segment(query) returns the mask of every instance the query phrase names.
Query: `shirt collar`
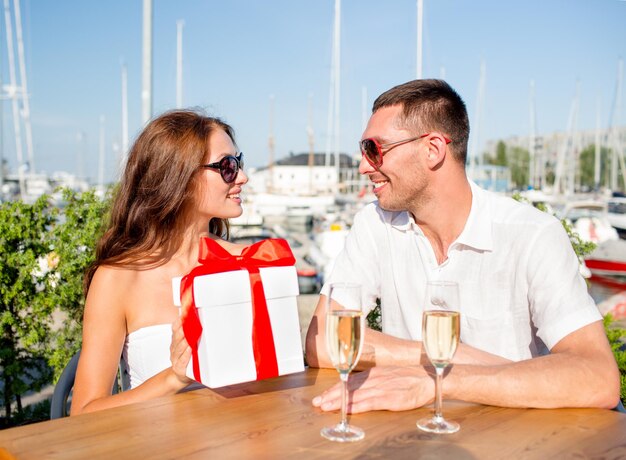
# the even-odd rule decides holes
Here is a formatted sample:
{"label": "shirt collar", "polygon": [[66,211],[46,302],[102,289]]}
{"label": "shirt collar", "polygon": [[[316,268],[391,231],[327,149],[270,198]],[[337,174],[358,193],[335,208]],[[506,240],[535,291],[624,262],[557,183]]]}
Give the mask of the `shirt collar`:
{"label": "shirt collar", "polygon": [[493,250],[492,227],[492,218],[491,207],[488,192],[477,186],[474,182],[469,180],[472,194],[472,202],[469,216],[463,230],[455,242],[480,250]]}
{"label": "shirt collar", "polygon": [[390,219],[389,221],[391,226],[399,230],[406,231],[410,230],[415,222],[409,212],[404,211],[402,212],[394,212],[390,213]]}
{"label": "shirt collar", "polygon": [[[453,244],[462,244],[480,250],[492,250],[493,246],[492,233],[492,218],[490,202],[487,192],[477,186],[474,182],[469,180],[472,194],[472,202],[469,216],[462,232]],[[391,213],[389,223],[396,229],[403,231],[408,231],[413,229],[419,234],[423,234],[410,214],[406,212],[395,212]]]}

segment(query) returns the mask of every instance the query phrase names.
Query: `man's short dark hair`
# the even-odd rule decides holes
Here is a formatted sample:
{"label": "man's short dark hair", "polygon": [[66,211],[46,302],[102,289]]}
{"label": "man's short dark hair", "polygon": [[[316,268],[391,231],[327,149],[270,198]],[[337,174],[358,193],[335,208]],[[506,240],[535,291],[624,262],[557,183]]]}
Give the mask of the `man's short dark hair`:
{"label": "man's short dark hair", "polygon": [[469,121],[465,104],[461,97],[449,84],[442,80],[432,79],[422,79],[410,81],[394,87],[380,95],[374,102],[372,112],[375,112],[381,108],[397,105],[402,105],[402,116],[399,122],[403,128],[412,130],[417,135],[433,131],[441,132],[453,141],[448,145],[455,159],[465,164],[467,159],[467,147],[469,135]]}

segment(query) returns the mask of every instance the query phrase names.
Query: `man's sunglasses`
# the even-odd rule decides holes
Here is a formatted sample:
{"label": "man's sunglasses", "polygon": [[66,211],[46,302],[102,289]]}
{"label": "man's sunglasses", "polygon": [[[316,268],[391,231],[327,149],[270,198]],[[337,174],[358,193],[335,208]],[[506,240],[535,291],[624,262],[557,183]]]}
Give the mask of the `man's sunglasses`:
{"label": "man's sunglasses", "polygon": [[[380,142],[373,138],[364,139],[359,142],[359,146],[362,154],[373,168],[380,168],[383,163],[383,156],[390,150],[396,146],[415,141],[416,140],[421,139],[431,134],[432,133],[425,133],[425,134],[418,136],[394,142],[381,144]],[[452,141],[444,136],[445,143],[448,144]]]}
{"label": "man's sunglasses", "polygon": [[243,152],[240,152],[238,156],[229,155],[224,157],[217,162],[200,165],[201,168],[210,169],[215,169],[219,170],[221,177],[226,183],[230,183],[234,182],[240,169],[243,169],[244,165],[244,161]]}

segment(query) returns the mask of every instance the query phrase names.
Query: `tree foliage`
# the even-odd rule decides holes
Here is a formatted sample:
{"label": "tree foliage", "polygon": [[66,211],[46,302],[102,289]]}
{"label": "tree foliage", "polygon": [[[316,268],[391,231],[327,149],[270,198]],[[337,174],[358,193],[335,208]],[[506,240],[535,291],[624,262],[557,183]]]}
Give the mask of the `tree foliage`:
{"label": "tree foliage", "polygon": [[612,315],[608,314],[604,317],[604,326],[606,334],[616,360],[617,365],[620,373],[620,397],[623,404],[626,404],[626,343],[622,340],[626,339],[626,329],[621,328],[616,325]]}
{"label": "tree foliage", "polygon": [[50,372],[46,362],[46,354],[49,349],[51,318],[55,305],[46,293],[54,283],[52,272],[46,269],[48,257],[52,252],[53,244],[49,237],[49,230],[55,221],[56,211],[43,196],[33,204],[26,204],[20,201],[6,202],[0,205],[0,355],[2,397],[4,416],[0,422],[4,427],[10,424],[14,405],[18,414],[23,410],[21,396],[31,389],[37,391],[50,380]]}
{"label": "tree foliage", "polygon": [[62,210],[51,205],[49,196],[42,196],[33,205],[19,201],[0,203],[0,366],[2,373],[0,380],[4,416],[0,421],[0,425],[9,426],[15,420],[23,419],[22,396],[29,391],[38,391],[45,385],[51,383],[54,374],[58,376],[69,359],[80,347],[82,314],[84,305],[82,285],[84,271],[94,258],[95,247],[109,201],[97,197],[94,192],[77,193],[64,189]]}
{"label": "tree foliage", "polygon": [[54,368],[55,382],[69,360],[81,346],[82,319],[84,307],[83,279],[86,268],[94,261],[96,244],[101,234],[103,219],[107,215],[109,200],[99,198],[94,191],[79,193],[66,189],[63,193],[63,200],[66,204],[63,210],[63,220],[50,231],[58,261],[54,271],[59,281],[54,289],[50,289],[48,293],[63,318],[62,325],[53,332],[54,347],[48,356],[50,365]]}
{"label": "tree foliage", "polygon": [[508,164],[506,152],[506,145],[503,141],[499,141],[496,147],[496,155],[495,157],[491,163],[492,164],[500,166],[507,166]]}
{"label": "tree foliage", "polygon": [[[595,145],[588,145],[580,154],[579,160],[580,162],[580,179],[581,185],[592,189],[596,188],[595,179]],[[609,176],[608,176],[610,168],[610,150],[603,146],[600,150],[600,174],[599,176],[600,184],[609,184],[610,180]]]}
{"label": "tree foliage", "polygon": [[518,147],[508,147],[503,141],[499,141],[496,147],[495,156],[485,155],[484,160],[486,164],[509,167],[511,177],[511,181],[516,188],[521,189],[525,187],[529,181],[529,164],[530,158],[528,150]]}
{"label": "tree foliage", "polygon": [[369,312],[366,318],[366,323],[368,328],[378,331],[382,331],[382,320],[381,303],[380,298],[376,299],[376,304],[374,308]]}
{"label": "tree foliage", "polygon": [[530,158],[528,150],[520,147],[513,147],[507,150],[507,158],[508,164],[511,174],[511,180],[517,189],[523,189],[529,182],[529,168]]}
{"label": "tree foliage", "polygon": [[[494,155],[486,153],[483,158],[485,164],[509,167],[512,184],[518,189],[523,189],[529,183],[529,171],[530,155],[527,149],[520,147],[507,145],[504,141],[500,140],[496,145]],[[600,165],[599,184],[595,184],[595,144],[590,144],[580,152],[576,174],[579,179],[580,186],[587,189],[594,189],[598,187],[609,187],[611,182],[610,173],[611,175],[612,149],[605,147],[600,147]],[[553,151],[553,160],[545,160],[541,166],[544,176],[543,185],[553,184],[555,180],[555,171],[556,165],[554,159],[556,155]],[[617,176],[617,189],[624,190],[623,178],[621,172]]]}

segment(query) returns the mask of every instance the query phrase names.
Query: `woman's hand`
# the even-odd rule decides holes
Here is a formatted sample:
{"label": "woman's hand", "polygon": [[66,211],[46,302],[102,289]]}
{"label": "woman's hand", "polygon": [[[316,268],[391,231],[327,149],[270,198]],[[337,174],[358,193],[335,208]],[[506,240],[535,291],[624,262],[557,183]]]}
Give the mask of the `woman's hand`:
{"label": "woman's hand", "polygon": [[192,354],[192,351],[185,337],[182,325],[182,321],[179,316],[172,324],[172,339],[170,347],[170,357],[172,365],[172,370],[180,382],[186,385],[194,381],[186,376],[186,370]]}

